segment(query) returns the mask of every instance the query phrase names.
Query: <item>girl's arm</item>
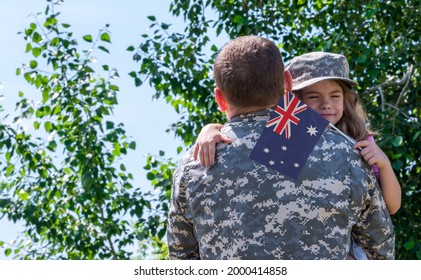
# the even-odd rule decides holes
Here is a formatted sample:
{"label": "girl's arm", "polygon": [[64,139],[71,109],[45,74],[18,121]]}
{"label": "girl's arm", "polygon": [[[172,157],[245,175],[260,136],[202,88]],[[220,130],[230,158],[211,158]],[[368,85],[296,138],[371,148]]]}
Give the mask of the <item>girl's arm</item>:
{"label": "girl's arm", "polygon": [[220,142],[231,143],[232,141],[231,139],[220,132],[223,125],[219,124],[209,124],[204,126],[198,136],[196,142],[194,150],[194,158],[195,160],[199,159],[201,164],[205,166],[205,167],[209,167],[213,165],[215,160],[215,150],[216,144]]}
{"label": "girl's arm", "polygon": [[361,148],[361,154],[366,161],[371,165],[375,164],[379,170],[379,181],[387,208],[390,214],[396,213],[399,209],[401,205],[401,188],[388,158],[384,153],[377,145],[374,141],[363,140],[356,143],[354,146],[354,149]]}

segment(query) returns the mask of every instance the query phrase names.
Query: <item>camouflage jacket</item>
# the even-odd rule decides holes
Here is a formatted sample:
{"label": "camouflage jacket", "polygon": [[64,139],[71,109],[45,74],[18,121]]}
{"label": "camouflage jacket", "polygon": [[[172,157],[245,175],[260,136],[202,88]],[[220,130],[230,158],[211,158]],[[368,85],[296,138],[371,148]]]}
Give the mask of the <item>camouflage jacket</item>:
{"label": "camouflage jacket", "polygon": [[193,157],[192,149],[182,158],[173,176],[172,198],[168,218],[168,227],[167,234],[170,259],[345,259],[350,248],[350,235],[354,236],[356,242],[363,247],[370,259],[394,259],[394,229],[377,181],[370,168],[352,148],[352,144],[334,130],[326,129],[307,161],[297,180],[293,180],[248,158],[250,152],[269,118],[269,109],[249,114],[235,117],[226,124],[222,131],[234,140],[232,144],[219,143],[217,147],[216,164],[208,169],[203,168]]}

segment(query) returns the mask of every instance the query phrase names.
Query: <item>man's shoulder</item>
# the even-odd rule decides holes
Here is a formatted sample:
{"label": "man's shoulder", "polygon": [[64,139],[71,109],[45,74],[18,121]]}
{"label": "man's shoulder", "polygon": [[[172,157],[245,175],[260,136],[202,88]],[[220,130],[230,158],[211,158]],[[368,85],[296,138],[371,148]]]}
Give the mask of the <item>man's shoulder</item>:
{"label": "man's shoulder", "polygon": [[367,162],[363,158],[360,154],[360,150],[354,149],[354,143],[352,142],[343,135],[342,134],[331,129],[327,129],[322,136],[322,141],[319,142],[319,145],[316,145],[315,150],[319,151],[318,155],[322,154],[325,162],[329,162],[335,166],[342,166],[340,165],[348,166],[353,173],[369,174],[371,173],[371,169]]}
{"label": "man's shoulder", "polygon": [[355,166],[361,166],[362,164],[361,156],[359,155],[358,151],[353,148],[353,143],[349,140],[339,133],[331,129],[327,129],[322,135],[310,155],[309,160],[315,162],[322,161],[324,165],[331,164],[335,166],[339,164],[351,163]]}
{"label": "man's shoulder", "polygon": [[352,151],[352,154],[357,154],[354,148],[353,147],[353,143],[340,133],[332,129],[326,129],[322,135],[321,140],[322,141],[319,141],[320,146],[324,149],[330,149],[341,150],[348,153]]}
{"label": "man's shoulder", "polygon": [[334,141],[343,142],[348,142],[346,143],[351,144],[351,142],[350,141],[346,139],[346,137],[339,132],[333,129],[329,128],[325,130],[323,134],[326,137],[328,137]]}
{"label": "man's shoulder", "polygon": [[174,174],[175,175],[182,173],[184,173],[188,170],[193,169],[191,168],[196,168],[200,165],[199,161],[195,160],[194,159],[194,150],[195,146],[194,145],[187,149],[187,150],[181,157],[175,169]]}

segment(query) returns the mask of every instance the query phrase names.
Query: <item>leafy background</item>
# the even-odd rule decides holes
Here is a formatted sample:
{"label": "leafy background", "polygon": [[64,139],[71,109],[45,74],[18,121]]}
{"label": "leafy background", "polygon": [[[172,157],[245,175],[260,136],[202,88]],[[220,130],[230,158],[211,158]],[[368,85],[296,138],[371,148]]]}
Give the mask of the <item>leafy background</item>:
{"label": "leafy background", "polygon": [[[76,38],[73,33],[71,23],[62,22],[53,1],[46,1],[47,8],[35,23],[29,25],[21,35],[27,40],[25,52],[31,56],[26,67],[18,69],[16,73],[37,91],[41,103],[35,107],[22,91],[18,105],[20,112],[14,124],[3,122],[1,128],[1,171],[2,176],[0,206],[2,218],[23,223],[25,230],[14,245],[0,241],[7,254],[16,258],[124,259],[145,257],[150,252],[156,258],[167,258],[164,237],[172,172],[176,162],[161,151],[147,157],[144,166],[153,192],[146,192],[133,184],[133,174],[124,165],[124,157],[138,147],[137,140],[127,137],[124,124],[113,122],[112,115],[121,91],[114,77],[122,75],[118,70],[104,64],[93,66],[91,50],[107,54],[113,42],[111,28],[106,25],[96,34],[86,34]],[[343,53],[350,59],[351,75],[360,83],[359,92],[372,121],[371,126],[381,133],[376,140],[389,156],[403,189],[402,208],[393,216],[397,237],[397,259],[421,259],[420,202],[420,67],[421,1],[340,1],[327,0],[305,1],[218,1],[176,0],[169,3],[170,13],[183,21],[184,30],[176,30],[168,18],[148,17],[150,28],[147,32],[134,32],[134,43],[126,46],[134,65],[128,73],[135,86],[142,88],[146,84],[153,88],[152,97],[166,102],[178,115],[168,130],[184,143],[184,147],[191,145],[201,127],[207,123],[224,121],[213,100],[212,64],[214,56],[219,48],[218,40],[253,34],[265,36],[278,44],[286,61],[296,55],[310,51],[321,50]],[[20,122],[30,123],[34,130],[34,136],[21,129]],[[127,246],[138,246],[140,253],[135,255]],[[47,140],[37,137],[38,133],[47,134]]]}

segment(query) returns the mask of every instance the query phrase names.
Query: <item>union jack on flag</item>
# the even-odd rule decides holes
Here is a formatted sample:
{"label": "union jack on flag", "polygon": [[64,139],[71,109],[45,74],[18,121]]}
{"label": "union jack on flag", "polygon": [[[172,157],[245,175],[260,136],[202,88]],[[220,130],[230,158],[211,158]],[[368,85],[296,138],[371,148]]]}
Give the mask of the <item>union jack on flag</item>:
{"label": "union jack on flag", "polygon": [[270,116],[270,118],[249,157],[266,166],[294,179],[297,179],[309,156],[329,123],[325,118],[303,103],[291,93],[287,92],[273,111]]}
{"label": "union jack on flag", "polygon": [[308,106],[304,104],[300,105],[300,100],[291,94],[285,94],[284,102],[284,106],[277,105],[275,109],[275,113],[280,115],[273,118],[267,122],[266,127],[270,127],[275,125],[274,131],[279,134],[282,135],[283,132],[285,132],[285,136],[288,140],[292,134],[290,134],[291,128],[291,122],[298,126],[300,119],[295,115],[307,109]]}

